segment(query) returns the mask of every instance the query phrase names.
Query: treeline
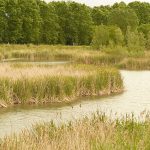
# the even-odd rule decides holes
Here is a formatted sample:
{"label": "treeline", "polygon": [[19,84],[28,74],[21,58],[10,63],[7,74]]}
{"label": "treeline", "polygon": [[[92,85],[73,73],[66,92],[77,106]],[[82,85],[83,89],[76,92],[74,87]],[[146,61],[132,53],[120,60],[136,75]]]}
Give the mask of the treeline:
{"label": "treeline", "polygon": [[75,44],[81,45],[85,44],[89,44],[91,40],[92,30],[93,24],[91,16],[91,9],[84,5],[73,2],[55,2],[47,3],[41,0],[0,0],[0,43],[32,43],[36,44],[40,43],[49,44],[66,44],[70,45]]}
{"label": "treeline", "polygon": [[146,49],[150,49],[150,4],[148,3],[134,2],[130,3],[127,5],[123,2],[119,3],[115,3],[112,7],[108,6],[104,6],[96,7],[92,10],[92,16],[95,26],[95,30],[92,43],[95,48],[99,49],[105,46],[110,47],[123,46],[127,48],[127,51],[132,53],[139,52],[139,53]]}
{"label": "treeline", "polygon": [[123,2],[119,3],[116,3],[112,6],[101,6],[92,8],[85,5],[74,2],[53,2],[47,3],[41,0],[0,0],[0,43],[9,43],[22,44],[26,43],[43,44],[54,44],[77,45],[88,45],[92,43],[98,43],[97,47],[100,47],[102,45],[110,45],[117,44],[126,45],[132,47],[131,44],[135,45],[135,43],[141,45],[140,41],[143,40],[143,45],[146,47],[150,47],[150,3],[140,2],[132,2],[127,5]]}

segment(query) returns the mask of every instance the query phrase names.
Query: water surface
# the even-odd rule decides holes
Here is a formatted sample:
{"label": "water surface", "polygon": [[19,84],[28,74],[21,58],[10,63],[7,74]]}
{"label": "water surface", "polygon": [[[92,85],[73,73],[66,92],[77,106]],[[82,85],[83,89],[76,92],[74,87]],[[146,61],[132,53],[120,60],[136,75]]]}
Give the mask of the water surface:
{"label": "water surface", "polygon": [[19,59],[15,58],[11,58],[13,59],[3,59],[0,63],[17,64],[15,63],[19,64],[23,64],[36,65],[57,65],[71,63],[71,61],[67,60],[69,61],[63,60],[53,60],[49,61],[51,60],[46,61],[40,60],[34,61],[36,60],[32,61],[26,59],[22,59],[18,58]]}

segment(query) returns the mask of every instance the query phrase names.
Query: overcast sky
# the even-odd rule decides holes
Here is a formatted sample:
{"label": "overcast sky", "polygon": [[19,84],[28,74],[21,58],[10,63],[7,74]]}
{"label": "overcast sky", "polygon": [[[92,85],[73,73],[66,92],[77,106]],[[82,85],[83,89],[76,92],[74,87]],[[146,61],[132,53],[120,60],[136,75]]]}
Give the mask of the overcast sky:
{"label": "overcast sky", "polygon": [[[81,3],[85,3],[87,5],[92,6],[107,5],[111,5],[115,3],[116,2],[118,2],[123,1],[121,0],[72,0],[70,1],[75,1]],[[136,0],[123,0],[124,2],[128,3]],[[150,2],[150,0],[139,0],[137,1],[146,2]],[[55,1],[59,1],[57,0],[45,0],[46,2]],[[60,1],[62,0],[58,0]]]}

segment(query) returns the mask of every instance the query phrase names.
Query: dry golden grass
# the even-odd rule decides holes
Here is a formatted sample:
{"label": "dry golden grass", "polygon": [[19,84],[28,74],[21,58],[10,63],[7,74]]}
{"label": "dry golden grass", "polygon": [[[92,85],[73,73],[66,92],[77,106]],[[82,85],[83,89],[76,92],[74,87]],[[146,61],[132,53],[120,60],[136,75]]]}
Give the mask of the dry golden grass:
{"label": "dry golden grass", "polygon": [[70,76],[74,77],[75,76],[77,77],[89,75],[96,71],[93,70],[93,69],[89,71],[90,70],[85,70],[78,67],[76,66],[78,65],[58,65],[46,67],[37,66],[35,65],[31,65],[27,66],[23,64],[23,66],[19,65],[19,67],[17,67],[15,66],[17,65],[8,63],[9,64],[4,63],[6,64],[0,64],[0,78],[9,78],[13,79],[28,78],[33,78],[47,76]]}

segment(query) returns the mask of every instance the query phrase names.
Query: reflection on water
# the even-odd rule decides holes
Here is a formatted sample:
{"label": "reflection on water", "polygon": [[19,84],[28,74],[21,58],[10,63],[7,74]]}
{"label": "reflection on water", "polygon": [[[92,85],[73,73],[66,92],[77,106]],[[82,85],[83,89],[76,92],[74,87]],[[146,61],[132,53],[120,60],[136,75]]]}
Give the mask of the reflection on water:
{"label": "reflection on water", "polygon": [[146,110],[150,111],[150,71],[144,71],[140,72],[136,71],[121,71],[122,76],[124,80],[125,92],[122,94],[115,96],[107,97],[91,100],[90,99],[82,101],[78,103],[70,105],[58,107],[54,107],[39,108],[37,107],[33,109],[21,108],[16,108],[12,110],[7,111],[5,110],[1,110],[0,113],[1,113],[0,118],[0,136],[2,137],[7,134],[9,134],[13,132],[17,132],[23,129],[24,128],[30,128],[32,124],[42,121],[49,121],[53,120],[57,123],[68,121],[80,118],[86,116],[84,115],[89,115],[97,111],[97,110],[109,112],[112,111],[112,112],[116,112],[119,114],[124,114],[133,112],[138,115],[144,110],[146,109]]}
{"label": "reflection on water", "polygon": [[23,64],[34,65],[52,65],[65,64],[70,63],[69,59],[68,61],[64,60],[60,60],[46,61],[39,60],[35,61],[31,61],[24,59],[17,58],[19,59],[14,58],[16,59],[5,59],[0,62],[1,63],[6,63],[17,64],[15,63],[19,64]]}

